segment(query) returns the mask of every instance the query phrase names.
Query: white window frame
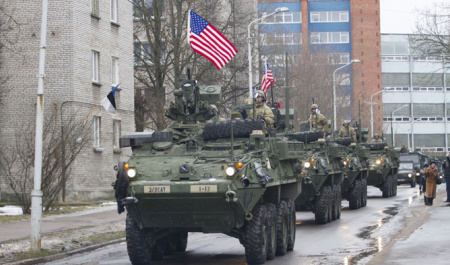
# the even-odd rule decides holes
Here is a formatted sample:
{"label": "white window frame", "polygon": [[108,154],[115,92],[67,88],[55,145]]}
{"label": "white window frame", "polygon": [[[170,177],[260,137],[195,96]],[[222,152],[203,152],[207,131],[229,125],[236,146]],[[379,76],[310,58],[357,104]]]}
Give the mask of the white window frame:
{"label": "white window frame", "polygon": [[349,43],[349,32],[311,32],[310,38],[311,44],[332,44]]}
{"label": "white window frame", "polygon": [[[301,12],[299,11],[295,11],[293,12],[286,12],[278,13],[273,16],[268,17],[264,19],[261,24],[284,24],[301,23]],[[261,17],[270,14],[265,12],[261,14]],[[293,19],[298,16],[298,20]]]}
{"label": "white window frame", "polygon": [[118,10],[117,5],[117,0],[110,0],[110,4],[111,18],[110,16],[111,22],[117,23]]}
{"label": "white window frame", "polygon": [[94,50],[91,51],[92,69],[92,82],[94,82],[99,83],[99,52]]}
{"label": "white window frame", "polygon": [[101,116],[94,116],[93,119],[94,117],[93,123],[94,121],[93,131],[94,129],[94,134],[93,141],[94,139],[93,146],[95,148],[100,148],[100,141],[101,123]]}
{"label": "white window frame", "polygon": [[119,82],[119,58],[115,57],[112,57],[111,60],[111,78],[112,86],[115,87]]}
{"label": "white window frame", "polygon": [[91,14],[98,16],[99,14],[99,0],[92,0],[90,1],[91,5]]}
{"label": "white window frame", "polygon": [[120,149],[120,144],[121,128],[121,121],[119,120],[113,120],[113,149]]}
{"label": "white window frame", "polygon": [[[310,23],[336,23],[349,22],[349,12],[347,11],[311,11],[310,14]],[[333,20],[333,15],[334,15],[338,18],[337,20]],[[322,20],[321,19],[321,18],[326,18]]]}
{"label": "white window frame", "polygon": [[[329,59],[329,63],[334,64],[346,64],[350,62],[350,54],[348,53],[330,53],[329,56],[328,61]],[[338,61],[335,60],[338,59]]]}

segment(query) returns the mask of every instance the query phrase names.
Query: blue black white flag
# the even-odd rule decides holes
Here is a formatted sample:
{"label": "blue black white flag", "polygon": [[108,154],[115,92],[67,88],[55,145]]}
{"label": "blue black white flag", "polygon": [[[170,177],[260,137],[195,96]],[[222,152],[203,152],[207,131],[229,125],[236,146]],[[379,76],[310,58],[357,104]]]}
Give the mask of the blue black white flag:
{"label": "blue black white flag", "polygon": [[114,114],[116,113],[115,93],[116,90],[119,85],[119,83],[117,86],[113,88],[111,92],[101,101],[101,105],[104,107],[107,112]]}

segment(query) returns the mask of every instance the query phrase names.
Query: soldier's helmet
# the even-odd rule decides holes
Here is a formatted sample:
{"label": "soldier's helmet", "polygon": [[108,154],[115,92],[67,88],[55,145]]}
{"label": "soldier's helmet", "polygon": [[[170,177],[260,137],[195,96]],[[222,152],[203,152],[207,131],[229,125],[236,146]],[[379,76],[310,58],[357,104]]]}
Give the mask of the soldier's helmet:
{"label": "soldier's helmet", "polygon": [[311,107],[311,109],[318,109],[318,105],[316,104],[312,104]]}
{"label": "soldier's helmet", "polygon": [[262,90],[257,90],[256,93],[256,97],[262,97],[263,101],[266,99],[265,94]]}
{"label": "soldier's helmet", "polygon": [[375,132],[374,137],[379,137],[379,135],[380,134],[376,133]]}
{"label": "soldier's helmet", "polygon": [[242,114],[240,112],[236,111],[234,112],[232,112],[231,115],[231,119],[242,119]]}
{"label": "soldier's helmet", "polygon": [[343,123],[343,125],[349,125],[350,123],[350,121],[348,120],[344,120]]}

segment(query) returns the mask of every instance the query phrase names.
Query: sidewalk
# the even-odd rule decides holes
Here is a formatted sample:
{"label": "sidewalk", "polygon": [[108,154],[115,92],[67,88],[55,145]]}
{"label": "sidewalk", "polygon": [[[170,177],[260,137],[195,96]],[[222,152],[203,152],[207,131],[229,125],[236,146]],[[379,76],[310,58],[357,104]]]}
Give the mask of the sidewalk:
{"label": "sidewalk", "polygon": [[[437,196],[433,203],[433,206],[425,206],[423,202],[423,194],[420,198],[420,204],[414,206],[412,210],[413,218],[409,218],[403,230],[398,238],[393,240],[385,246],[383,250],[373,257],[366,265],[385,264],[449,264],[450,256],[449,248],[450,228],[450,203],[443,202],[446,198],[445,184],[442,184],[443,187],[438,187]],[[418,221],[413,217],[425,214],[425,219],[417,218],[424,221]]]}

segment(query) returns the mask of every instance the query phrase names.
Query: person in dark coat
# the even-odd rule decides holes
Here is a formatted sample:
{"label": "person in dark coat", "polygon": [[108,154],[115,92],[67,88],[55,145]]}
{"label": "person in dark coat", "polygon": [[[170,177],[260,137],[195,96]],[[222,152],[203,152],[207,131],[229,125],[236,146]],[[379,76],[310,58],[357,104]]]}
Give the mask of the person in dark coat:
{"label": "person in dark coat", "polygon": [[436,163],[437,162],[433,161],[430,163],[430,167],[425,168],[424,171],[424,175],[426,178],[426,190],[424,196],[425,200],[428,201],[427,205],[432,207],[434,198],[436,198],[436,182],[438,177],[438,170],[436,167]]}
{"label": "person in dark coat", "polygon": [[442,163],[442,165],[444,169],[444,175],[446,182],[446,187],[447,197],[445,201],[443,202],[450,202],[450,154],[449,151],[446,155],[446,162],[445,159]]}

